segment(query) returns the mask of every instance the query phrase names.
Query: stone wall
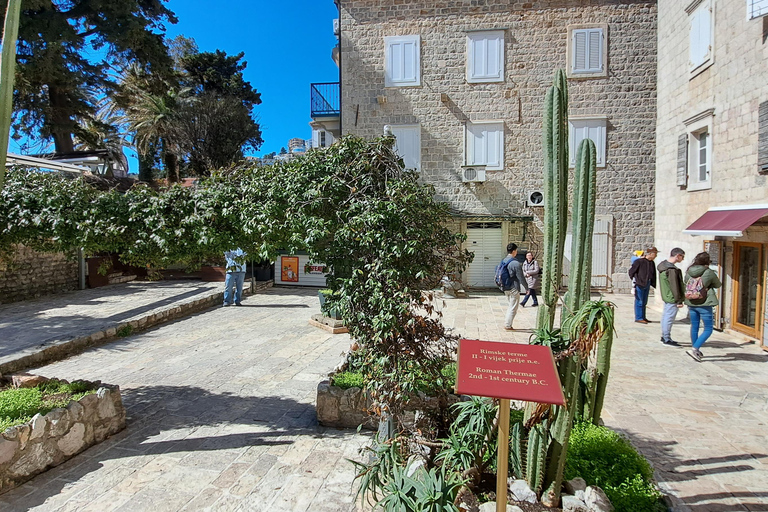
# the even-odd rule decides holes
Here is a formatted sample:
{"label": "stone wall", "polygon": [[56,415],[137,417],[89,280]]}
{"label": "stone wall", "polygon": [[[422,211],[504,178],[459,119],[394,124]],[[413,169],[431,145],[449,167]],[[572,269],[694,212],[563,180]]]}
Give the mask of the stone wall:
{"label": "stone wall", "polygon": [[24,246],[17,246],[12,260],[7,263],[0,262],[0,303],[9,303],[77,289],[78,285],[78,267],[77,260],[62,253],[41,253]]}
{"label": "stone wall", "polygon": [[[372,0],[346,0],[341,3],[341,60],[342,131],[369,137],[382,135],[384,125],[421,124],[421,173],[424,180],[436,186],[436,196],[464,216],[489,216],[501,219],[535,218],[527,232],[540,239],[543,209],[525,207],[526,191],[542,188],[541,126],[543,97],[556,69],[566,67],[567,28],[570,24],[608,24],[608,78],[569,79],[570,116],[607,116],[606,167],[598,169],[597,214],[613,216],[613,266],[609,271],[614,291],[627,291],[630,283],[626,276],[632,251],[652,242],[654,219],[654,172],[656,96],[656,1],[565,0],[535,1],[490,0],[383,2]],[[459,167],[464,163],[464,125],[469,121],[503,120],[505,128],[504,171],[489,171],[485,184],[462,184]],[[505,31],[505,81],[498,83],[466,83],[466,33],[477,29]],[[418,34],[421,38],[421,87],[384,87],[384,36]]]}
{"label": "stone wall", "polygon": [[[711,207],[758,205],[768,203],[768,177],[758,171],[759,104],[768,100],[768,74],[765,69],[768,56],[768,17],[747,20],[744,1],[714,2],[713,19],[712,64],[699,72],[689,70],[689,43],[690,17],[685,8],[689,3],[659,2],[659,77],[658,88],[656,221],[655,240],[664,257],[670,249],[678,245],[686,251],[685,269],[696,254],[704,250],[704,241],[713,236],[692,236],[681,233]],[[711,188],[695,190],[677,185],[678,139],[688,131],[685,121],[711,109]],[[725,256],[724,273],[724,315],[726,324],[730,324],[733,283],[732,241],[766,243],[765,226],[754,226],[744,232],[744,236],[736,239],[724,237]],[[763,269],[768,265],[767,246],[763,245]],[[768,343],[768,329],[764,329],[764,343]]]}
{"label": "stone wall", "polygon": [[64,408],[55,409],[45,415],[36,415],[29,423],[7,429],[0,435],[0,494],[28,480],[47,469],[58,465],[80,452],[125,428],[126,416],[118,386],[101,386],[95,394],[86,395],[78,401],[73,401]]}

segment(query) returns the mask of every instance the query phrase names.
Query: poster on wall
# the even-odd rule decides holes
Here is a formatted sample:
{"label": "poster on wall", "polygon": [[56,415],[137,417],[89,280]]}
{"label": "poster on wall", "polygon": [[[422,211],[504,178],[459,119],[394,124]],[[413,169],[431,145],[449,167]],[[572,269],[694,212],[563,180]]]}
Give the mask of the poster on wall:
{"label": "poster on wall", "polygon": [[281,256],[281,280],[285,282],[299,282],[299,258],[296,256]]}

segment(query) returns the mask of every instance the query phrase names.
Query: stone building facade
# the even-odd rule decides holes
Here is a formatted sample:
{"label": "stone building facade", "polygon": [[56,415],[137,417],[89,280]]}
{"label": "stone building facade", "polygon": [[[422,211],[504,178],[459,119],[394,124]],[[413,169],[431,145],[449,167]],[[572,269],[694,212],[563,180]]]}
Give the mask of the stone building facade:
{"label": "stone building facade", "polygon": [[[598,170],[597,230],[594,286],[613,291],[629,291],[627,272],[632,251],[652,243],[654,216],[657,6],[655,1],[620,0],[566,0],[534,1],[494,0],[415,0],[384,2],[372,0],[336,0],[340,10],[341,84],[341,133],[370,137],[382,135],[385,126],[391,126],[408,167],[419,167],[423,180],[435,186],[437,198],[450,204],[456,228],[469,235],[468,247],[476,252],[475,262],[464,277],[466,284],[481,286],[505,252],[506,241],[514,241],[524,248],[540,250],[543,207],[530,205],[530,194],[542,188],[542,104],[556,69],[565,68],[569,76],[571,135],[590,134],[604,155]],[[467,181],[467,166],[485,163],[485,181]]]}
{"label": "stone building facade", "polygon": [[24,246],[17,246],[11,262],[0,262],[0,303],[9,303],[77,289],[78,285],[78,266],[76,258],[70,257],[62,253],[41,253]]}
{"label": "stone building facade", "polygon": [[724,283],[716,318],[723,328],[732,328],[765,344],[766,272],[768,265],[768,138],[768,2],[761,0],[688,0],[684,2],[659,2],[656,210],[655,241],[663,253],[678,245],[686,251],[685,267],[697,253],[708,250]]}

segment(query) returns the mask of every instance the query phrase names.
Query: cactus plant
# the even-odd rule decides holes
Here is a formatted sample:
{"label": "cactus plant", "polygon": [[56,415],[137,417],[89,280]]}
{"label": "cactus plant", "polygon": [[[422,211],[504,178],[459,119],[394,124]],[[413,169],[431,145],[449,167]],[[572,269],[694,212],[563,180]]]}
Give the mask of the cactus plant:
{"label": "cactus plant", "polygon": [[5,175],[5,166],[12,113],[13,89],[15,66],[16,44],[17,39],[21,4],[21,0],[8,0],[2,39],[2,53],[0,57],[0,190],[3,186]]}
{"label": "cactus plant", "polygon": [[560,284],[565,236],[564,226],[567,226],[567,203],[568,157],[567,84],[562,70],[558,70],[554,83],[547,91],[545,99],[545,112],[543,126],[544,177],[545,216],[544,221],[544,271],[542,283],[542,293],[541,304],[537,320],[538,328],[552,328],[558,297],[557,291]]}
{"label": "cactus plant", "polygon": [[596,190],[596,148],[594,142],[589,139],[584,139],[580,144],[577,151],[576,159],[572,214],[573,238],[571,257],[571,267],[566,305],[571,313],[576,312],[589,297],[591,278],[591,264],[592,238],[594,227]]}

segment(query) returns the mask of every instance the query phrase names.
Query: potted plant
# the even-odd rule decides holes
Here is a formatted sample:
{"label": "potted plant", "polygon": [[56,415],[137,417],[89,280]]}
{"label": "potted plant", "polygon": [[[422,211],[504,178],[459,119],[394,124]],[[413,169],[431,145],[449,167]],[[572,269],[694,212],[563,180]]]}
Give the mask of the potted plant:
{"label": "potted plant", "polygon": [[223,282],[226,278],[226,268],[223,261],[210,261],[200,267],[200,276],[202,281],[209,282]]}
{"label": "potted plant", "polygon": [[320,289],[318,293],[321,309],[323,315],[331,318],[337,320],[341,320],[342,318],[336,308],[328,309],[330,307],[326,305],[326,299],[333,294],[333,291],[329,289]]}

